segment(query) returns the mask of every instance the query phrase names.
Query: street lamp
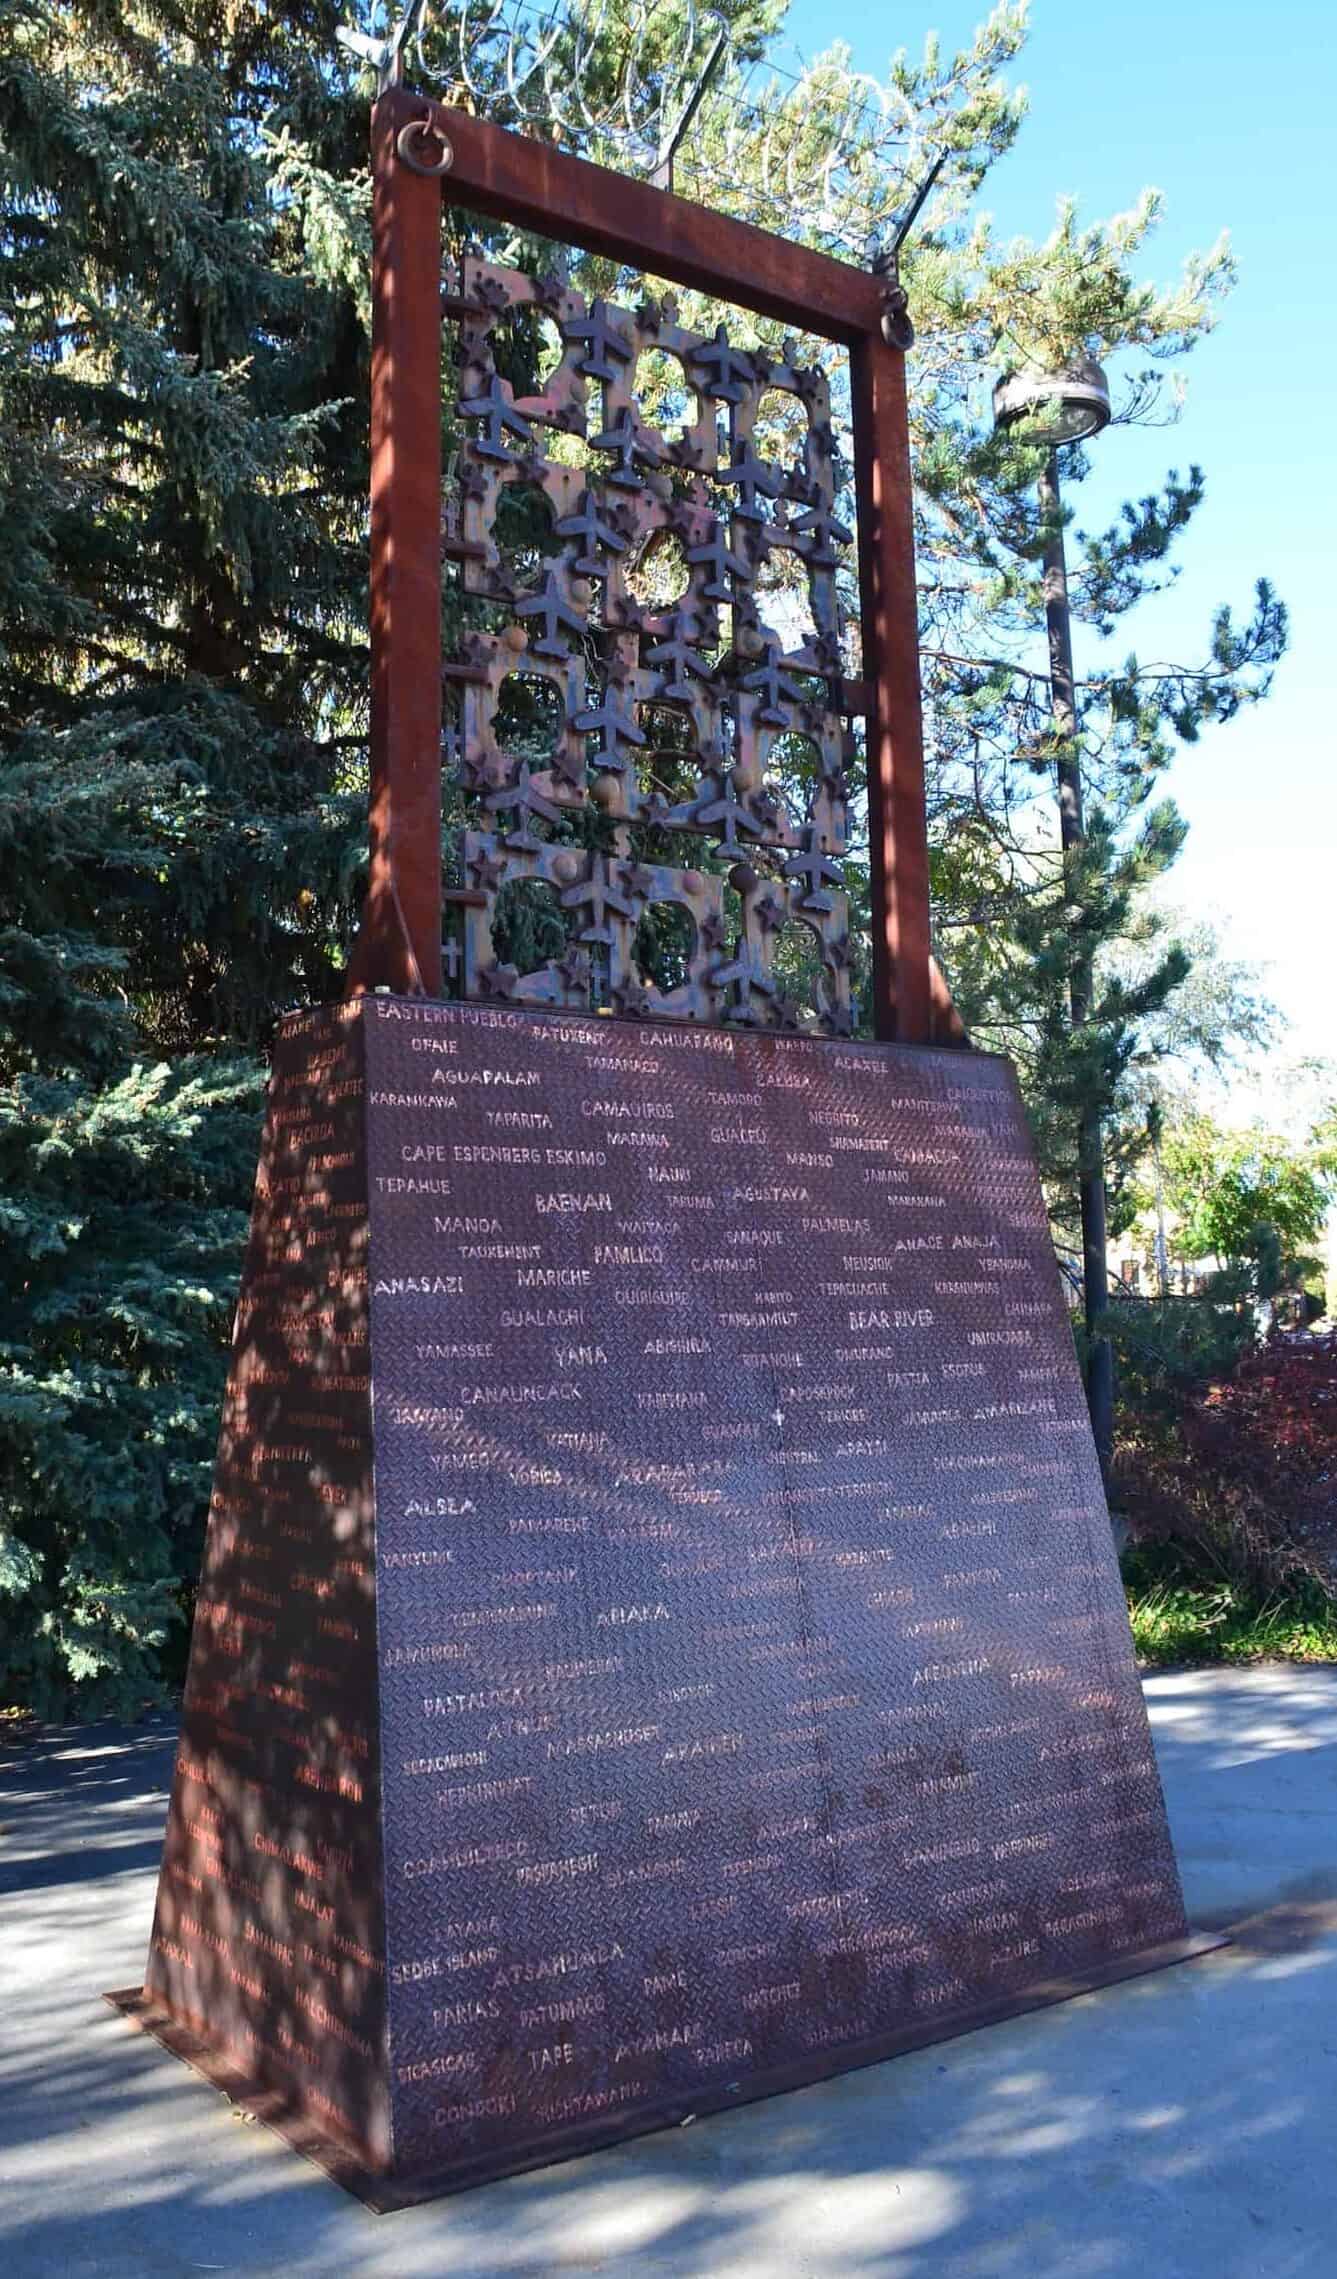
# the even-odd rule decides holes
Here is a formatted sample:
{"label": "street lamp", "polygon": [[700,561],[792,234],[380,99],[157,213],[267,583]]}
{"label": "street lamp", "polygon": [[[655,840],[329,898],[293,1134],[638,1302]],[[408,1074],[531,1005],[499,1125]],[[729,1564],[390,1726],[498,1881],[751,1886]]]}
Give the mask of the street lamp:
{"label": "street lamp", "polygon": [[1103,368],[1093,359],[1079,356],[1053,372],[1025,370],[1004,375],[994,386],[993,403],[995,424],[1003,429],[1021,428],[1027,440],[1055,448],[1092,437],[1108,424],[1111,414],[1108,384]]}
{"label": "street lamp", "polygon": [[[1038,486],[1044,542],[1043,583],[1048,640],[1051,718],[1058,746],[1057,785],[1064,868],[1069,880],[1085,840],[1076,701],[1058,463],[1059,450],[1100,433],[1111,417],[1106,373],[1094,359],[1079,357],[1052,371],[1029,370],[1003,375],[993,390],[994,425],[1049,451]],[[1101,1125],[1097,1107],[1083,1107],[1079,1125],[1079,1191],[1082,1230],[1084,1310],[1087,1334],[1087,1396],[1101,1469],[1108,1475],[1113,1435],[1113,1361],[1109,1340],[1096,1329],[1108,1297],[1106,1224]],[[1068,983],[1073,1029],[1081,1028],[1089,1017],[1093,983],[1091,950],[1078,930]]]}

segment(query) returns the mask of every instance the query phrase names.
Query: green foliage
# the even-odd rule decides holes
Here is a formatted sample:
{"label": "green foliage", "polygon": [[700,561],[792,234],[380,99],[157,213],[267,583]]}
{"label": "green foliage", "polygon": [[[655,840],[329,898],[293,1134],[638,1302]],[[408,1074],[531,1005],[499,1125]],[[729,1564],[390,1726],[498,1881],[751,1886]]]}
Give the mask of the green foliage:
{"label": "green foliage", "polygon": [[1184,1396],[1228,1375],[1257,1340],[1252,1313],[1247,1307],[1208,1300],[1169,1297],[1164,1300],[1113,1302],[1103,1323],[1114,1349],[1117,1394],[1124,1415],[1131,1418],[1174,1413]]}
{"label": "green foliage", "polygon": [[366,121],[357,100],[331,101],[311,54],[333,40],[332,8],[0,6],[0,514],[0,1260],[8,1300],[0,1341],[0,1692],[48,1713],[134,1709],[178,1662],[198,1554],[259,1123],[263,1044],[278,1007],[335,991],[360,890],[365,657]]}
{"label": "green foliage", "polygon": [[158,1691],[165,1647],[183,1618],[182,1586],[197,1568],[224,1374],[227,1335],[254,1160],[261,1080],[253,1064],[193,1055],[93,1085],[74,1077],[21,1076],[0,1111],[0,1273],[10,1297],[0,1351],[0,1688],[42,1714],[60,1713],[74,1688],[85,1714],[131,1710]]}
{"label": "green foliage", "polygon": [[[1185,828],[1161,782],[1178,745],[1264,696],[1286,639],[1285,610],[1264,580],[1243,623],[1222,607],[1206,630],[1199,658],[1168,666],[1106,651],[1128,611],[1169,583],[1206,491],[1202,470],[1169,471],[1159,492],[1129,502],[1103,531],[1083,532],[1073,514],[1096,453],[1114,459],[1121,425],[1172,417],[1181,390],[1167,369],[1212,329],[1233,273],[1223,240],[1162,289],[1145,281],[1140,266],[1161,211],[1154,191],[1108,223],[1080,223],[1073,201],[1061,201],[1055,230],[1044,244],[998,244],[988,221],[967,222],[957,187],[929,205],[926,230],[911,256],[910,287],[919,335],[912,406],[921,494],[919,529],[938,953],[974,1040],[1011,1054],[1022,1073],[1060,1236],[1074,1243],[1080,1130],[1105,1125],[1113,1196],[1145,1137],[1137,1107],[1148,1063],[1180,1048],[1172,1014],[1192,967],[1189,949],[1154,891],[1179,855]],[[981,420],[981,378],[1000,369],[1052,369],[1092,354],[1109,368],[1115,423],[1096,445],[1061,452],[1062,524],[1078,671],[1073,734],[1055,733],[1044,647],[1043,557],[1057,530],[1037,488],[1048,453],[1022,429],[999,434]],[[1058,844],[1055,792],[1060,759],[1079,767],[1085,800],[1086,844],[1065,855]]]}
{"label": "green foliage", "polygon": [[1303,1148],[1260,1126],[1224,1129],[1204,1114],[1189,1114],[1168,1128],[1160,1150],[1164,1201],[1177,1218],[1176,1247],[1188,1259],[1216,1257],[1224,1267],[1244,1270],[1243,1286],[1262,1300],[1300,1282],[1313,1267],[1312,1249],[1321,1238],[1329,1203],[1337,1183],[1323,1144]]}
{"label": "green foliage", "polygon": [[1155,1665],[1210,1663],[1243,1664],[1266,1659],[1337,1663],[1337,1602],[1316,1581],[1302,1581],[1273,1592],[1258,1592],[1229,1580],[1185,1581],[1172,1561],[1139,1550],[1125,1558],[1124,1571],[1135,1650],[1145,1662]]}

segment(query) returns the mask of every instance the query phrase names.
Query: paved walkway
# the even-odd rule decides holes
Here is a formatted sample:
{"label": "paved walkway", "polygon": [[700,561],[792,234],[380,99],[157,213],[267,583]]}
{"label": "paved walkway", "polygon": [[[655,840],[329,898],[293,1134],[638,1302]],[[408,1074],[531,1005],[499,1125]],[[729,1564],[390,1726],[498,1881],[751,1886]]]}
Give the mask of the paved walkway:
{"label": "paved walkway", "polygon": [[10,1757],[0,1788],[0,2279],[170,2279],[201,2272],[442,2279],[543,2279],[596,2272],[641,2279],[1202,2279],[1333,2279],[1337,2271],[1337,1668],[1156,1675],[1147,1689],[1193,1921],[1236,1930],[1232,1949],[828,2084],[417,2210],[375,2218],[101,2005],[101,1989],[135,1983],[143,1969],[171,1754],[170,1727],[56,1732]]}

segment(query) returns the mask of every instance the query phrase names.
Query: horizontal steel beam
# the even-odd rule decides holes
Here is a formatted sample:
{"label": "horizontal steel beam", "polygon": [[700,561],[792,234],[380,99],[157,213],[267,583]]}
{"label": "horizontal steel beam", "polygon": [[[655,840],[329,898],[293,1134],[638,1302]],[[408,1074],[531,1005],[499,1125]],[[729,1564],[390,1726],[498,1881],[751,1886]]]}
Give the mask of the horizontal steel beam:
{"label": "horizontal steel beam", "polygon": [[883,297],[881,281],[863,271],[628,176],[568,155],[535,138],[519,135],[404,90],[392,89],[381,97],[377,110],[397,129],[423,121],[450,144],[452,160],[442,177],[442,192],[451,202],[626,263],[663,279],[737,303],[785,323],[849,344],[879,327]]}

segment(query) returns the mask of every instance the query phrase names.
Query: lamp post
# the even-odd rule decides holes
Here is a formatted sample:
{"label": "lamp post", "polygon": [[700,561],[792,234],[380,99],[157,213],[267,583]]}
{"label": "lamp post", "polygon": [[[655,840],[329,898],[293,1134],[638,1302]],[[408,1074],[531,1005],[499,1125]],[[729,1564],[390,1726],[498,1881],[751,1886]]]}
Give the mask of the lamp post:
{"label": "lamp post", "polygon": [[[1080,923],[1080,895],[1074,884],[1085,839],[1077,712],[1059,474],[1059,450],[1097,434],[1110,420],[1110,398],[1104,370],[1093,360],[1082,356],[1051,372],[1031,370],[1006,375],[994,386],[993,405],[996,428],[1016,430],[1028,441],[1047,448],[1047,461],[1038,485],[1043,535],[1043,584],[1048,642],[1051,718],[1057,744],[1057,788],[1066,898],[1078,912],[1069,974],[1069,998],[1073,1029],[1080,1029],[1089,1017],[1093,987],[1092,954]],[[1101,1121],[1096,1105],[1082,1107],[1078,1138],[1079,1190],[1082,1233],[1084,1310],[1087,1336],[1086,1388],[1094,1437],[1103,1472],[1107,1474],[1112,1450],[1113,1362],[1109,1340],[1097,1328],[1108,1297],[1107,1248]]]}

